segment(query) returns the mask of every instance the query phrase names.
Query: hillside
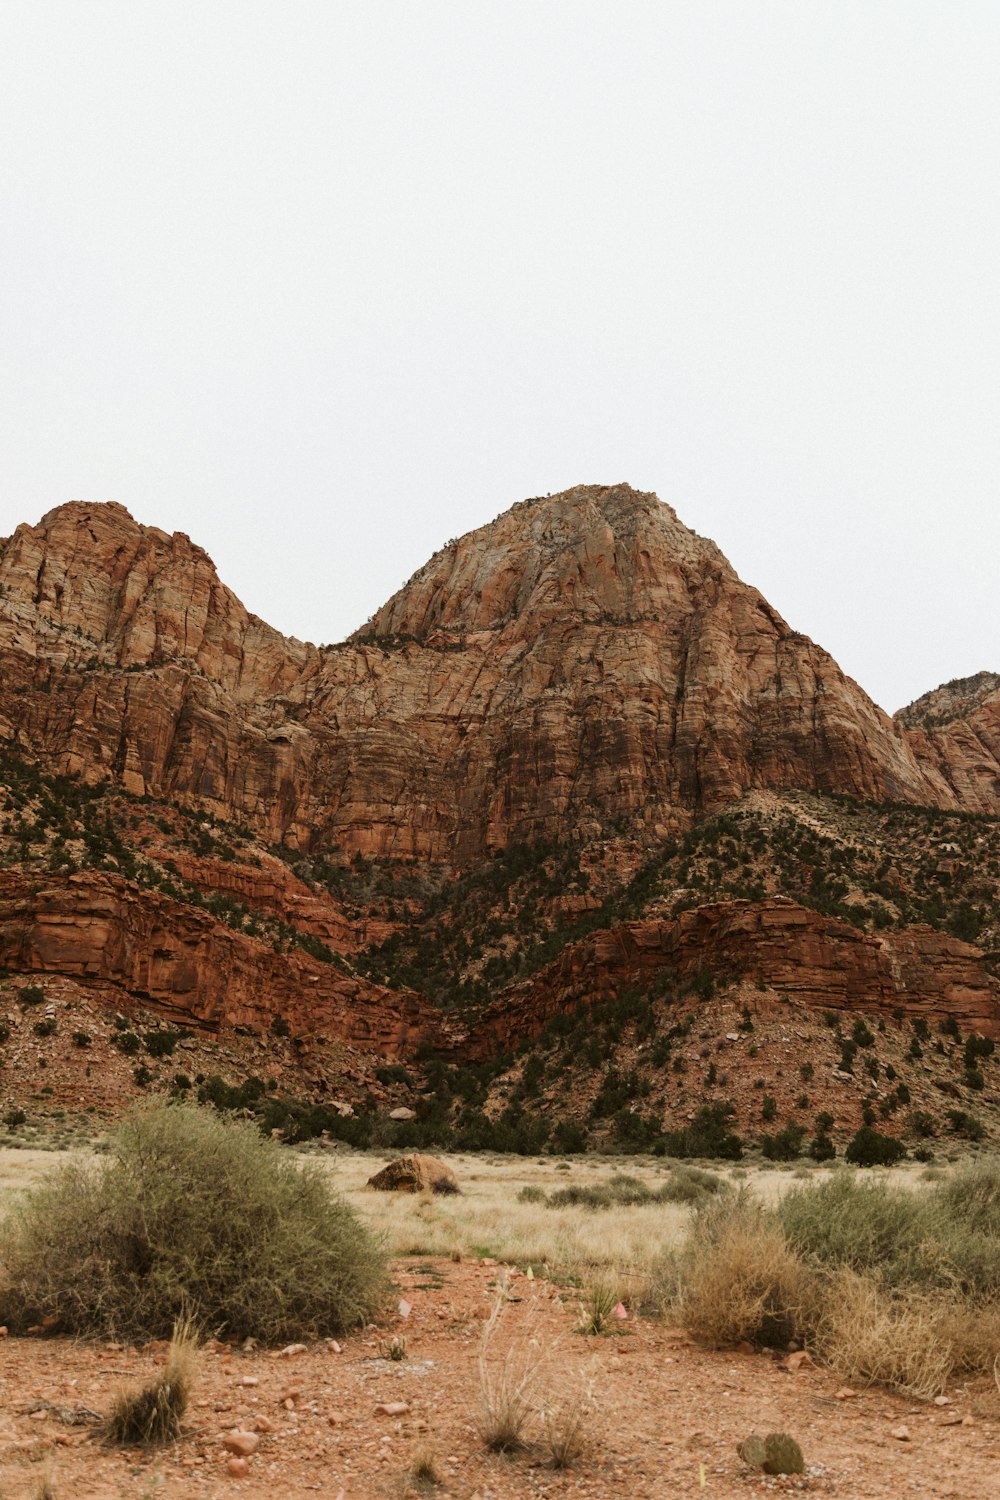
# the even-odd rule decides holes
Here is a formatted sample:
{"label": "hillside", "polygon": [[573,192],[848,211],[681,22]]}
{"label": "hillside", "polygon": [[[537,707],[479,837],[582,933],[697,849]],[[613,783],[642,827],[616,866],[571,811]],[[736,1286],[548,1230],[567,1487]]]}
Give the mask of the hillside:
{"label": "hillside", "polygon": [[[938,689],[890,720],[811,640],[797,633],[665,504],[626,486],[585,486],[523,503],[438,552],[349,642],[319,648],[283,637],[245,610],[190,539],[136,524],[122,507],[67,504],[0,543],[0,956],[7,1112],[39,1115],[82,1100],[99,1113],[148,1088],[198,1088],[226,1101],[363,1137],[435,1139],[452,1130],[480,1144],[587,1138],[651,1144],[712,1101],[752,1135],[761,1129],[755,1066],[778,1119],[812,1129],[817,1110],[845,1132],[890,1099],[912,1039],[943,1038],[913,1062],[927,1077],[882,1118],[924,1115],[946,1133],[950,1110],[994,1130],[1000,1107],[987,1044],[967,1055],[968,1037],[1000,1037],[1000,678],[988,673]],[[757,1050],[794,1053],[794,1067],[705,1062],[753,1025]],[[864,1071],[838,1050],[860,1016],[872,1037]],[[823,1088],[801,1089],[805,1066],[821,1073]],[[393,1105],[416,1117],[390,1124]]]}

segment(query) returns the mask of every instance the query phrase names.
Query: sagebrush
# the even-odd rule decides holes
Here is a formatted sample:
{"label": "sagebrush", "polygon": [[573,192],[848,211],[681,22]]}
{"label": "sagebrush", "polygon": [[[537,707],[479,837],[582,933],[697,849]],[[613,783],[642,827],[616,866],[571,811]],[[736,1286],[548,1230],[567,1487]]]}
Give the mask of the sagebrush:
{"label": "sagebrush", "polygon": [[322,1167],[288,1153],[247,1124],[228,1120],[192,1106],[154,1104],[122,1122],[111,1135],[107,1156],[92,1164],[69,1163],[24,1198],[0,1231],[0,1321],[18,1330],[53,1318],[56,1332],[134,1339],[168,1337],[177,1320],[189,1314],[214,1332],[272,1342],[312,1333],[332,1336],[368,1317],[379,1307],[388,1286],[385,1256],[379,1244],[330,1188]]}

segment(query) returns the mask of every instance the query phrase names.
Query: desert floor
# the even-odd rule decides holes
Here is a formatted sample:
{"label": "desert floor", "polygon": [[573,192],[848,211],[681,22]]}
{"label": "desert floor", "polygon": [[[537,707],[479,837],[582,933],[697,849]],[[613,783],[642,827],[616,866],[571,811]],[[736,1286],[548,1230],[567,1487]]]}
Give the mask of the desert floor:
{"label": "desert floor", "polygon": [[[950,1388],[942,1404],[920,1404],[873,1388],[849,1395],[837,1374],[765,1353],[703,1351],[661,1318],[630,1311],[606,1337],[584,1337],[575,1330],[588,1284],[606,1277],[638,1306],[656,1256],[683,1236],[688,1210],[671,1204],[608,1211],[556,1210],[517,1200],[521,1186],[604,1180],[617,1166],[609,1159],[574,1159],[566,1171],[553,1160],[449,1157],[463,1185],[461,1197],[435,1199],[366,1193],[363,1183],[385,1158],[339,1151],[327,1159],[336,1183],[388,1239],[400,1292],[385,1323],[332,1344],[309,1342],[303,1352],[247,1351],[212,1344],[199,1355],[197,1383],[182,1440],[153,1452],[102,1447],[80,1410],[104,1414],[118,1389],[140,1384],[155,1372],[162,1351],[37,1337],[0,1340],[0,1494],[7,1500],[172,1497],[319,1495],[334,1500],[396,1500],[418,1494],[498,1500],[540,1495],[650,1497],[705,1494],[719,1497],[802,1490],[852,1499],[909,1495],[973,1500],[1000,1495],[1000,1393],[992,1381]],[[486,1452],[479,1433],[482,1331],[500,1295],[503,1313],[486,1360],[495,1375],[509,1350],[512,1367],[535,1369],[534,1405],[557,1432],[578,1415],[589,1449],[569,1471],[555,1471],[544,1462],[545,1418],[538,1419],[527,1451],[509,1458]],[[736,1447],[750,1432],[788,1431],[800,1441],[808,1470],[803,1478],[767,1478],[745,1471]],[[0,1152],[0,1210],[62,1157],[57,1152]],[[234,1428],[255,1433],[259,1441],[242,1478],[230,1475],[224,1436]],[[746,1178],[762,1195],[774,1195],[795,1179],[791,1172],[749,1170]],[[407,1477],[416,1455],[432,1453],[441,1483],[423,1490]],[[658,1181],[664,1164],[628,1159],[619,1168]],[[385,1358],[392,1337],[405,1340],[405,1359]],[[904,1178],[919,1191],[919,1168]]]}

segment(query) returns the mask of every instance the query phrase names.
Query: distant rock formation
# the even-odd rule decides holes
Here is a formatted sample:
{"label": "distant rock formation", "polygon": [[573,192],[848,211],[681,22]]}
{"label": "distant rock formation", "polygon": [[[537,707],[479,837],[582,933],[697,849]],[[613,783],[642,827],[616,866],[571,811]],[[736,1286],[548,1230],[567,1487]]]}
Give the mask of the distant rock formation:
{"label": "distant rock formation", "polygon": [[294,846],[467,863],[496,848],[540,838],[599,837],[612,824],[655,839],[753,788],[799,788],[983,812],[1000,811],[1000,735],[996,688],[954,703],[954,714],[886,716],[822,649],[789,628],[756,590],[742,583],[716,546],[687,529],[657,497],[620,486],[583,486],[522,504],[439,551],[348,643],[320,649],[282,636],[249,613],[219,581],[209,557],[185,536],[138,525],[121,506],[69,503],[0,543],[0,733],[59,770],[113,778],[134,794],[189,798]]}

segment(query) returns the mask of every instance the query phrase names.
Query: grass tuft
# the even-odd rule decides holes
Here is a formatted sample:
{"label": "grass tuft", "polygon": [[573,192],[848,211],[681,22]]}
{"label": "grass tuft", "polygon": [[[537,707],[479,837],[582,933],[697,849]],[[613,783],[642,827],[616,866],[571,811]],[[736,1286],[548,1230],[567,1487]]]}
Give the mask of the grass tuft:
{"label": "grass tuft", "polygon": [[183,1319],[174,1329],[165,1365],[153,1381],[135,1392],[123,1392],[117,1397],[106,1425],[106,1435],[111,1442],[121,1445],[159,1446],[177,1439],[189,1401],[194,1375],[198,1338],[196,1329],[189,1319]]}

